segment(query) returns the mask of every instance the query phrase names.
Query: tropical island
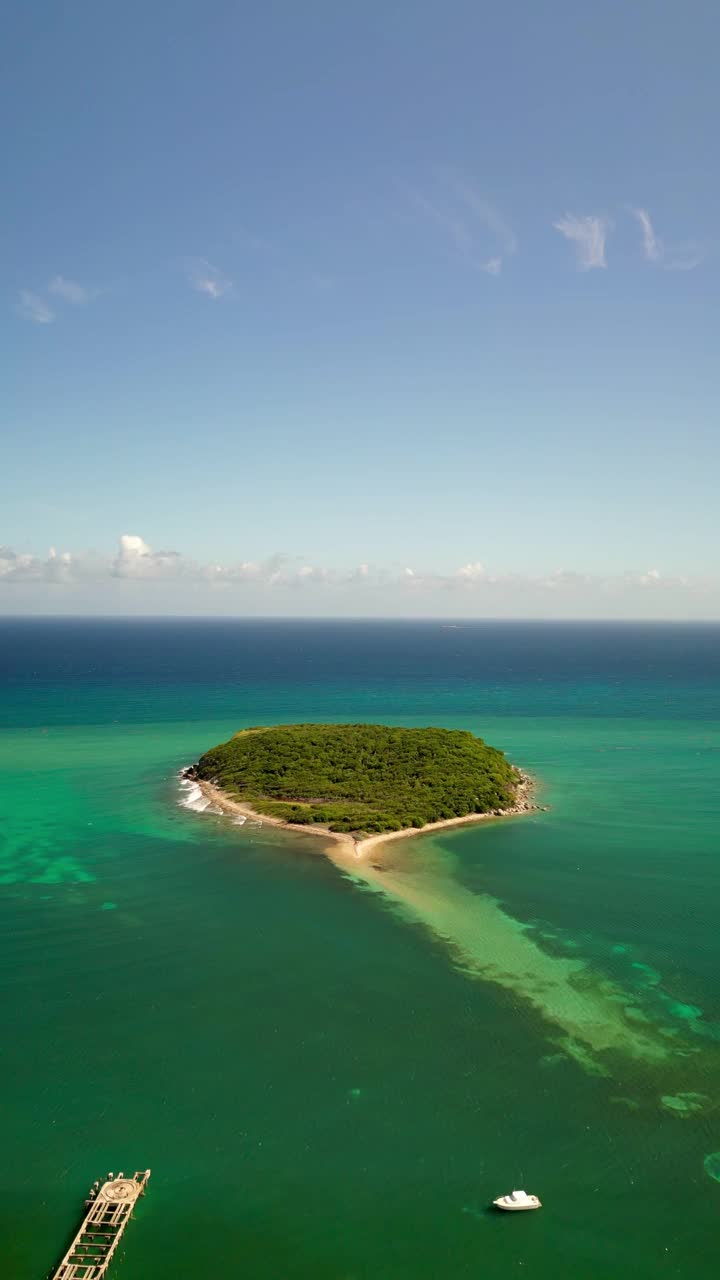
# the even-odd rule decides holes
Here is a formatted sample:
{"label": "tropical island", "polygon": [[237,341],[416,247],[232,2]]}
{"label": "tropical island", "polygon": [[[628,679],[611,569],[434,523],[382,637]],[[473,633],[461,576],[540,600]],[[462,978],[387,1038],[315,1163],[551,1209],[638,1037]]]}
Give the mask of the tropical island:
{"label": "tropical island", "polygon": [[185,774],[219,808],[292,828],[309,829],[355,845],[358,852],[377,840],[450,825],[531,810],[531,780],[508,761],[503,753],[467,731],[434,728],[409,728],[370,724],[307,724],[247,728],[206,752]]}

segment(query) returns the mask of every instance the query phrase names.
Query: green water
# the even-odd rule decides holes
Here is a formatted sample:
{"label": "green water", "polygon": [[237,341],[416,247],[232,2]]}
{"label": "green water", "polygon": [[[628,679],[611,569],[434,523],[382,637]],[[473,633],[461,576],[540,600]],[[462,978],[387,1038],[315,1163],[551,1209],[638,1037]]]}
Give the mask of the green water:
{"label": "green water", "polygon": [[[286,692],[263,689],[223,718],[203,719],[201,691],[145,689],[131,716],[112,724],[57,689],[16,693],[18,712],[0,740],[4,1150],[0,1234],[2,1280],[44,1276],[62,1252],[89,1183],[107,1169],[153,1167],[149,1193],[126,1234],[118,1272],[128,1280],[182,1276],[312,1277],[316,1280],[419,1277],[691,1277],[715,1274],[720,1187],[720,1000],[717,930],[720,896],[717,842],[718,725],[714,720],[643,715],[488,715],[435,691],[436,716],[408,702],[381,716],[376,691],[346,686],[341,709],[321,682]],[[540,777],[549,812],[401,843],[370,883],[332,863],[310,837],[248,828],[179,807],[176,769],[239,726],[282,718],[296,717],[378,718],[472,728]],[[541,1194],[544,1212],[519,1218],[487,1213],[488,1200],[516,1186]]]}

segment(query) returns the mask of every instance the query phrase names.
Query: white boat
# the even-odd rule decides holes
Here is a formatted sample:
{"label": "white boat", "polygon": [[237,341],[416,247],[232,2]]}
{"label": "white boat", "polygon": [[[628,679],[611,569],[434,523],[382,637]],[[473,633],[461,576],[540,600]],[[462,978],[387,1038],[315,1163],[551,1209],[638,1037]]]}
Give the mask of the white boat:
{"label": "white boat", "polygon": [[514,1190],[509,1194],[498,1198],[493,1201],[493,1205],[498,1209],[511,1211],[532,1210],[541,1208],[541,1202],[537,1196],[533,1195],[529,1195],[523,1190]]}

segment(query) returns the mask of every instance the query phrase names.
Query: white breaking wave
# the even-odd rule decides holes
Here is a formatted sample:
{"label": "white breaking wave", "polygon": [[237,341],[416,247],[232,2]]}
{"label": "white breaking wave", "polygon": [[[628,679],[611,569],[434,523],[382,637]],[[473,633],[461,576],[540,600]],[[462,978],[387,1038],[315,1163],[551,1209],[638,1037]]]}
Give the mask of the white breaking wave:
{"label": "white breaking wave", "polygon": [[[225,812],[222,807],[205,796],[202,791],[201,787],[195,780],[185,777],[183,771],[178,776],[181,794],[178,805],[199,813],[206,812],[222,816]],[[243,826],[247,821],[247,816],[239,815],[232,819],[233,825]],[[260,826],[259,822],[252,825]]]}
{"label": "white breaking wave", "polygon": [[181,806],[196,812],[204,812],[210,805],[210,800],[205,797],[199,784],[193,780],[181,776],[179,784],[182,794],[178,802]]}

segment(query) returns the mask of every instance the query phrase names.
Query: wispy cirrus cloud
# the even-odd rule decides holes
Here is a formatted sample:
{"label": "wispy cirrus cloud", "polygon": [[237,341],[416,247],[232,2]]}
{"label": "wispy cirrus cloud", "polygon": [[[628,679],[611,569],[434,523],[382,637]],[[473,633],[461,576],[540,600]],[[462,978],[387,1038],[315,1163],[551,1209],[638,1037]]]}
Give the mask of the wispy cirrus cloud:
{"label": "wispy cirrus cloud", "polygon": [[662,255],[662,245],[655,233],[649,214],[645,209],[637,208],[632,208],[631,212],[639,222],[642,232],[644,257],[650,261],[658,261]]}
{"label": "wispy cirrus cloud", "polygon": [[597,215],[580,216],[567,212],[563,217],[558,219],[551,225],[574,245],[578,269],[584,271],[607,266],[605,251],[607,238],[614,224],[608,217]]}
{"label": "wispy cirrus cloud", "polygon": [[188,283],[196,291],[204,294],[212,299],[217,300],[231,293],[233,288],[231,280],[222,274],[220,270],[207,260],[203,258],[188,258],[185,263],[185,272]]}
{"label": "wispy cirrus cloud", "polygon": [[56,319],[55,312],[46,300],[40,295],[29,290],[21,289],[18,296],[17,311],[22,317],[36,324],[50,324]]}
{"label": "wispy cirrus cloud", "polygon": [[514,254],[518,247],[517,237],[512,229],[497,209],[468,178],[447,171],[444,177],[449,189],[457,199],[464,202],[481,226],[485,227],[495,238],[506,255]]}
{"label": "wispy cirrus cloud", "polygon": [[61,298],[72,305],[84,305],[94,300],[97,296],[97,291],[81,285],[77,282],[66,278],[58,274],[48,283],[48,292]]}
{"label": "wispy cirrus cloud", "polygon": [[667,246],[656,233],[648,209],[631,206],[630,211],[639,224],[642,234],[643,253],[647,261],[654,263],[667,270],[691,270],[700,265],[706,256],[706,246],[694,241],[689,241],[673,247]]}
{"label": "wispy cirrus cloud", "polygon": [[495,276],[501,273],[503,261],[501,257],[491,257],[479,265],[479,269],[491,275]]}
{"label": "wispy cirrus cloud", "polygon": [[517,237],[498,210],[468,178],[450,171],[443,170],[436,173],[428,190],[403,182],[399,184],[409,202],[416,211],[439,228],[459,256],[474,269],[496,276],[501,272],[504,258],[517,252]]}
{"label": "wispy cirrus cloud", "polygon": [[[53,305],[44,294],[24,289],[19,292],[17,308],[20,315],[36,324],[51,324],[57,319],[57,313]],[[56,275],[48,283],[47,294],[60,301],[72,305],[83,305],[92,301],[97,295],[97,291],[85,287],[60,275]]]}

